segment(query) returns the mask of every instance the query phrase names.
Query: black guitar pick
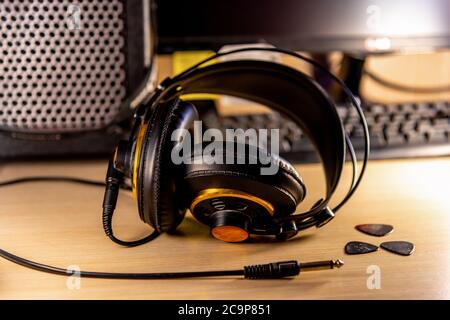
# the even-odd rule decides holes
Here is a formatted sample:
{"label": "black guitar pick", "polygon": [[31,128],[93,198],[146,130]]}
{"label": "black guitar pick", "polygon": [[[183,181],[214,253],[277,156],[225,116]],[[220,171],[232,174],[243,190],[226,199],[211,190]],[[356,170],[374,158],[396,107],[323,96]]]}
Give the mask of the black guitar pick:
{"label": "black guitar pick", "polygon": [[362,225],[357,225],[355,228],[360,231],[366,234],[367,234],[374,236],[380,236],[378,237],[384,236],[392,232],[393,230],[393,226],[385,224],[360,224]]}
{"label": "black guitar pick", "polygon": [[372,244],[368,243],[355,241],[351,241],[346,244],[345,248],[345,252],[350,255],[363,254],[370,253],[378,250],[378,247]]}
{"label": "black guitar pick", "polygon": [[389,241],[387,242],[382,242],[380,246],[384,249],[390,252],[404,256],[408,256],[412,254],[415,248],[414,244],[406,241]]}

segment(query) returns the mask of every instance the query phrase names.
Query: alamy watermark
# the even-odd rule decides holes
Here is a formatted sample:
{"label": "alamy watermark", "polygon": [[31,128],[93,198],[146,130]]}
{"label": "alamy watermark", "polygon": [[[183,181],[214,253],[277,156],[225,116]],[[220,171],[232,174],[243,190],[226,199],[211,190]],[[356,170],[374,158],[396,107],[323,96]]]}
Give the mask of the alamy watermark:
{"label": "alamy watermark", "polygon": [[377,265],[369,265],[366,270],[366,273],[370,275],[367,279],[366,284],[368,289],[371,290],[378,289],[376,290],[381,289],[381,270],[379,266]]}
{"label": "alamy watermark", "polygon": [[77,265],[71,265],[67,267],[67,274],[69,275],[66,282],[66,285],[69,290],[80,290],[81,288],[81,270],[79,266]]}
{"label": "alamy watermark", "polygon": [[77,4],[70,4],[67,9],[66,16],[66,27],[70,30],[79,30],[82,28],[81,21],[81,6]]}
{"label": "alamy watermark", "polygon": [[200,164],[260,164],[260,175],[274,175],[278,172],[279,166],[277,159],[279,152],[279,129],[270,129],[270,140],[269,138],[269,129],[249,129],[245,130],[241,129],[226,129],[225,134],[221,130],[212,128],[208,129],[203,132],[203,126],[201,121],[194,121],[193,137],[190,130],[182,129],[178,129],[174,130],[171,136],[171,140],[175,143],[171,153],[171,159],[174,164]]}

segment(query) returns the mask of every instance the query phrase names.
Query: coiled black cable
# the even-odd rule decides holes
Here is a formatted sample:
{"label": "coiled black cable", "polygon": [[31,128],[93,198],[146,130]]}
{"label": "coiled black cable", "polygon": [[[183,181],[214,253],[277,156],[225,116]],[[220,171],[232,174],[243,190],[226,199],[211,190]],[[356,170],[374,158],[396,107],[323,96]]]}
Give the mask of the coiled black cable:
{"label": "coiled black cable", "polygon": [[117,202],[118,198],[119,191],[123,181],[123,173],[115,169],[111,160],[108,165],[107,176],[106,178],[104,198],[102,208],[103,208],[102,217],[103,228],[106,235],[114,242],[120,245],[130,247],[138,246],[153,240],[160,235],[156,230],[147,236],[141,239],[132,241],[127,241],[121,240],[114,236],[112,224],[113,216]]}
{"label": "coiled black cable", "polygon": [[103,228],[105,233],[109,238],[111,240],[117,244],[128,247],[133,247],[145,244],[157,238],[161,234],[155,230],[149,235],[141,239],[132,241],[126,241],[119,239],[114,235],[112,225],[112,220],[114,211],[115,210],[109,207],[103,209],[102,220]]}

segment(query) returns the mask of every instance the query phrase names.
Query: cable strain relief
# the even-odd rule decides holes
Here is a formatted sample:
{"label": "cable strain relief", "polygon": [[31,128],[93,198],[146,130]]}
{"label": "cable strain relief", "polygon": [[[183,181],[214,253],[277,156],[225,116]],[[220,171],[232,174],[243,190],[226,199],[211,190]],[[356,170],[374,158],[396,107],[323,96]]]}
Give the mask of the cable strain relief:
{"label": "cable strain relief", "polygon": [[296,276],[300,273],[300,264],[296,261],[284,261],[282,262],[278,262],[266,264],[246,266],[244,268],[244,277],[247,279],[272,279],[289,277]]}
{"label": "cable strain relief", "polygon": [[113,206],[107,205],[103,207],[102,222],[104,231],[107,236],[111,238],[113,234],[112,227],[112,219],[114,208]]}

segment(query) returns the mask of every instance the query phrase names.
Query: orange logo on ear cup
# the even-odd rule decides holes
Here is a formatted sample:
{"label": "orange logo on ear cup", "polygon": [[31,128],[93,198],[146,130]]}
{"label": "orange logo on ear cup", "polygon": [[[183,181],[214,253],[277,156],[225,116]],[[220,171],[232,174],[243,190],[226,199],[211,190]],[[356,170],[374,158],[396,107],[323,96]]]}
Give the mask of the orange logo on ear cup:
{"label": "orange logo on ear cup", "polygon": [[249,237],[249,233],[245,230],[239,227],[235,226],[231,226],[223,225],[224,226],[219,226],[212,228],[211,233],[212,234],[214,238],[227,242],[241,242],[247,240]]}

